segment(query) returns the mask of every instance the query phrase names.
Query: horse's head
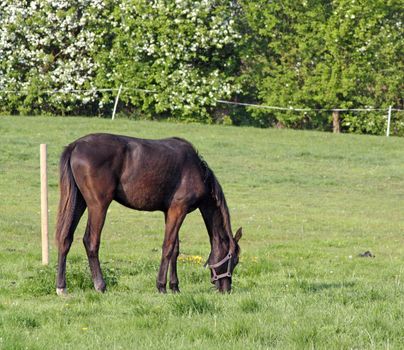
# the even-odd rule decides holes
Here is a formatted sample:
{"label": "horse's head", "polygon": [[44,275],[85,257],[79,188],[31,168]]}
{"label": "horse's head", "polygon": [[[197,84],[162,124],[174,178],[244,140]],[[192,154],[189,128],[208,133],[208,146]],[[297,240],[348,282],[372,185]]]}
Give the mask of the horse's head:
{"label": "horse's head", "polygon": [[209,268],[211,269],[211,281],[216,287],[220,292],[230,292],[231,290],[232,278],[233,272],[235,268],[239,261],[240,248],[238,243],[242,235],[242,228],[239,228],[236,233],[233,239],[234,245],[231,243],[229,251],[224,252],[225,256],[219,261],[213,264],[209,264]]}

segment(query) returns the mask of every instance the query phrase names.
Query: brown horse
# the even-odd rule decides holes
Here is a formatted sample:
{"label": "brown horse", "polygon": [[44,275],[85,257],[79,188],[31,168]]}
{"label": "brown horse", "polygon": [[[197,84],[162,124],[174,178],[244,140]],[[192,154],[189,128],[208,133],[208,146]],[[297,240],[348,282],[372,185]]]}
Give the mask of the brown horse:
{"label": "brown horse", "polygon": [[159,292],[166,293],[167,273],[170,264],[170,281],[169,285],[173,292],[179,292],[177,272],[177,259],[179,252],[179,243],[178,232],[186,214],[198,208],[202,215],[210,238],[211,252],[207,262],[211,270],[211,281],[220,292],[227,292],[231,290],[232,273],[238,262],[239,250],[238,242],[242,234],[241,227],[233,238],[228,208],[222,189],[213,172],[201,158],[190,143],[180,138],[171,138],[160,140],[148,140],[108,134],[91,134],[79,139],[67,146],[61,156],[60,165],[60,198],[57,221],[56,238],[58,249],[57,294],[66,294],[66,257],[72,244],[74,232],[83,213],[88,207],[88,221],[83,240],[87,255],[95,289],[104,293],[106,286],[100,267],[99,256],[100,237],[108,207],[113,200],[129,208],[146,211],[163,211],[165,216],[165,235],[163,243],[161,262],[156,284]]}

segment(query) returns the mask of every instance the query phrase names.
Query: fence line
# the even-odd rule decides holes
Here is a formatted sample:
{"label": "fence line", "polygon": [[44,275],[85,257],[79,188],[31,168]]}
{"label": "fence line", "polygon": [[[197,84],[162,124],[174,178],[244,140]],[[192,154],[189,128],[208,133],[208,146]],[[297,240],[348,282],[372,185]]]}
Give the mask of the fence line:
{"label": "fence line", "polygon": [[[350,112],[348,111],[357,112],[387,111],[403,112],[404,109],[393,108],[389,107],[385,108],[335,108],[331,109],[327,108],[300,108],[272,106],[248,103],[216,99],[215,102],[217,103],[264,109],[297,112]],[[156,93],[159,91],[139,88],[126,88],[121,85],[119,88],[105,88],[83,89],[66,89],[42,90],[36,91],[39,93],[44,93],[48,94],[57,93],[85,93],[108,92],[113,92],[117,91],[118,93],[115,103],[116,105],[121,91],[138,91],[148,93]],[[16,90],[0,90],[0,92],[22,94],[27,92]]]}
{"label": "fence line", "polygon": [[[216,100],[216,102],[226,104],[239,105],[243,106],[260,108],[267,109],[286,111],[305,112],[315,111],[332,112],[342,112],[351,111],[358,112],[367,111],[365,112],[374,111],[388,111],[391,107],[385,108],[362,108],[364,109],[355,108],[351,109],[347,108],[341,108],[327,109],[317,108],[319,109],[313,108],[305,108],[283,107],[261,105],[246,103],[230,101],[222,100]],[[400,112],[404,111],[404,110],[400,109],[391,108],[391,111],[395,111]]]}
{"label": "fence line", "polygon": [[[82,93],[89,92],[87,93],[106,92],[120,91],[120,88],[95,88],[93,89],[65,89],[43,90],[38,90],[37,93],[49,94],[56,93]],[[156,90],[152,90],[135,88],[128,88],[122,87],[121,91],[122,90],[133,91],[139,91],[151,93],[156,93],[157,91]],[[0,90],[0,94],[1,92],[5,93],[26,94],[28,93],[28,91],[14,90]]]}

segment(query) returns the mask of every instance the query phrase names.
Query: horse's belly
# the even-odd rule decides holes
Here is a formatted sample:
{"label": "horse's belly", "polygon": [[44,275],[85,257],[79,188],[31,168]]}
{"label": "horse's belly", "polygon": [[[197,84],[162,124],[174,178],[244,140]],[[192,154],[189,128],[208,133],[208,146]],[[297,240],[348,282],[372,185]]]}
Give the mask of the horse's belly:
{"label": "horse's belly", "polygon": [[133,184],[125,186],[118,186],[116,193],[115,200],[124,205],[133,209],[139,210],[150,211],[154,211],[158,210],[165,211],[172,196],[163,185],[156,184],[155,186],[135,185]]}

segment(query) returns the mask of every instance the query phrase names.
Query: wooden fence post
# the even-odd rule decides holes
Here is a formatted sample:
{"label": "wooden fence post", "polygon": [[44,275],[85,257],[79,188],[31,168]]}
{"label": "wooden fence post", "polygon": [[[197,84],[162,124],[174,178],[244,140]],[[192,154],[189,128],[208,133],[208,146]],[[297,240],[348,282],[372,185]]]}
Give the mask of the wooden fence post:
{"label": "wooden fence post", "polygon": [[47,169],[47,144],[40,144],[40,167],[41,189],[41,226],[42,248],[42,265],[49,265],[49,255],[48,222],[48,202]]}
{"label": "wooden fence post", "polygon": [[339,111],[335,110],[334,109],[332,113],[333,127],[333,133],[340,133],[340,116]]}

